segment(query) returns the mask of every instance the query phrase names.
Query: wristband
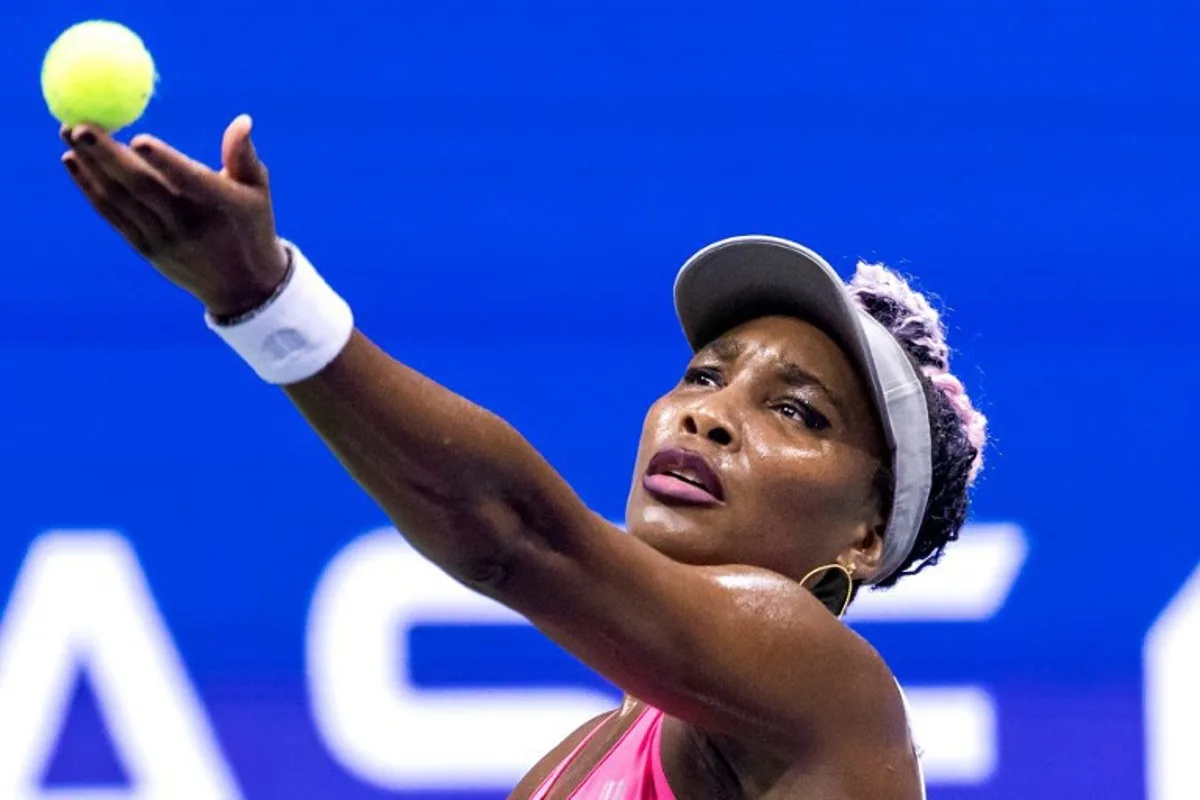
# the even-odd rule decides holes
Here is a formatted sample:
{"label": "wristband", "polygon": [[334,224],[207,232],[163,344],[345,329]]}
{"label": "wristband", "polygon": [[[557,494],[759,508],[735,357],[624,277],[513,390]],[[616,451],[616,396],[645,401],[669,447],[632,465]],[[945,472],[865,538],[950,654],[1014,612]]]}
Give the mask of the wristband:
{"label": "wristband", "polygon": [[277,385],[287,385],[301,381],[318,373],[336,358],[348,342],[354,328],[353,314],[348,304],[324,280],[300,250],[289,242],[281,240],[290,257],[291,269],[280,290],[262,306],[229,322],[222,322],[205,312],[206,325],[231,347],[266,382]]}

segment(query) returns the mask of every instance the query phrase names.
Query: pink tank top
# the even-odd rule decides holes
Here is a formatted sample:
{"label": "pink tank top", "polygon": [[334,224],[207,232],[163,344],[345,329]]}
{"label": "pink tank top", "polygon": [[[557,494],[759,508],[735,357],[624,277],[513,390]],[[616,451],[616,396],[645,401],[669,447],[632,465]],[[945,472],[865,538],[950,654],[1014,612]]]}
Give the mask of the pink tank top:
{"label": "pink tank top", "polygon": [[[660,709],[647,706],[611,749],[603,757],[570,796],[570,800],[675,800],[662,768],[660,745],[664,714]],[[595,727],[547,777],[529,800],[543,800],[555,782],[597,731],[604,726],[602,721]]]}
{"label": "pink tank top", "polygon": [[[663,771],[660,745],[664,713],[657,708],[646,706],[632,725],[584,779],[567,800],[676,800]],[[555,769],[547,777],[532,795],[530,800],[544,800],[550,789],[582,749],[604,725],[607,718],[595,726]],[[926,797],[923,772],[918,758],[917,765],[921,800]],[[907,698],[901,688],[900,693],[907,715],[911,716]]]}

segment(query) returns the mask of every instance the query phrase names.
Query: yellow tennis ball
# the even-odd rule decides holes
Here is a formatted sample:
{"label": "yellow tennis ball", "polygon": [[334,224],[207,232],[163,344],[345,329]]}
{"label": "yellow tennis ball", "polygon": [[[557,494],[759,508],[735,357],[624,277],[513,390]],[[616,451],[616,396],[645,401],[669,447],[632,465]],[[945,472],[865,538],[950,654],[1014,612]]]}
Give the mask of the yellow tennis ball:
{"label": "yellow tennis ball", "polygon": [[97,125],[111,132],[127,126],[142,116],[153,93],[156,77],[155,64],[139,36],[124,26],[111,21],[93,20],[77,24],[64,31],[49,48],[43,61],[41,83],[44,98],[53,116],[66,125],[89,123]]}

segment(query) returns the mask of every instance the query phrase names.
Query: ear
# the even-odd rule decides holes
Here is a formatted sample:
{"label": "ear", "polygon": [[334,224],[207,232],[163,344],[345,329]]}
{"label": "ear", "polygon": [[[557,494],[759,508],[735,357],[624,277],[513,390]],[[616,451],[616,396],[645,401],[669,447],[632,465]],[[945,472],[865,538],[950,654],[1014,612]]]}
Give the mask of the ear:
{"label": "ear", "polygon": [[875,520],[861,526],[844,559],[847,566],[853,565],[855,577],[872,575],[877,569],[883,555],[883,544],[884,522]]}
{"label": "ear", "polygon": [[852,539],[844,555],[844,563],[854,566],[855,575],[861,576],[871,575],[875,573],[882,558],[884,538],[887,522],[885,511],[885,497],[890,479],[887,471],[881,467],[877,467],[872,481],[871,490],[865,501],[861,518],[852,535]]}

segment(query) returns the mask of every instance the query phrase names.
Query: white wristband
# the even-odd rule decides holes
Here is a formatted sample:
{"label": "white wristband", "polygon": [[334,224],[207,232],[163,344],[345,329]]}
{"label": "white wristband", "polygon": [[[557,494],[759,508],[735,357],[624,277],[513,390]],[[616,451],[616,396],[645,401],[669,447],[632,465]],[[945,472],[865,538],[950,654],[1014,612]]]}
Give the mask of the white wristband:
{"label": "white wristband", "polygon": [[348,304],[324,280],[299,250],[289,242],[280,240],[292,258],[291,271],[286,283],[272,299],[242,318],[223,325],[209,314],[205,314],[205,323],[244,359],[264,381],[277,385],[285,385],[301,381],[318,373],[338,356],[349,340],[354,328],[353,314]]}

